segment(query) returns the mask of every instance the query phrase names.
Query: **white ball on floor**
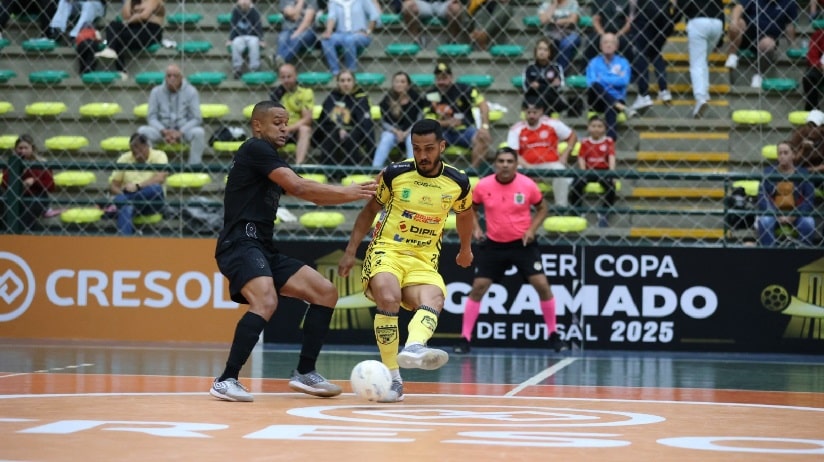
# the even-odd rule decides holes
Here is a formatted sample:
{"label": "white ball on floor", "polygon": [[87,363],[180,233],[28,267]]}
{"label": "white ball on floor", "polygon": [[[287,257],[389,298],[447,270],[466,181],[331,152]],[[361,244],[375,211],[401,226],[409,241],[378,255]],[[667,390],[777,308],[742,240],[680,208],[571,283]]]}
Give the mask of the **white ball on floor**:
{"label": "white ball on floor", "polygon": [[392,380],[391,372],[382,362],[375,360],[366,360],[359,363],[353,368],[350,376],[350,380],[353,391],[356,395],[369,401],[378,401],[387,396],[391,390]]}

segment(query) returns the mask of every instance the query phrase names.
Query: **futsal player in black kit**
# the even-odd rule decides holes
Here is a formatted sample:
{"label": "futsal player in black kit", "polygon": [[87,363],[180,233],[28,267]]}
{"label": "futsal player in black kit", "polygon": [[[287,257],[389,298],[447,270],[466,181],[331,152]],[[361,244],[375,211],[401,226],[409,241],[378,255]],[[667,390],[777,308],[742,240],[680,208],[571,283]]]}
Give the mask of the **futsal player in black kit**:
{"label": "futsal player in black kit", "polygon": [[374,181],[346,186],[322,184],[299,177],[279,155],[277,149],[283,146],[287,139],[288,113],[279,102],[265,101],[254,105],[251,121],[252,137],[242,144],[234,156],[225,189],[224,206],[224,226],[218,238],[215,257],[220,270],[229,281],[231,300],[248,306],[248,310],[238,322],[224,372],[214,380],[210,394],[222,400],[251,402],[255,398],[238,381],[239,372],[247,360],[265,326],[277,308],[279,295],[305,300],[309,304],[303,323],[303,342],[297,367],[288,385],[294,390],[321,397],[332,397],[342,393],[339,386],[329,382],[315,370],[315,363],[323,344],[338,297],[338,291],[331,282],[305,263],[280,252],[273,244],[274,224],[281,194],[285,193],[321,205],[332,205],[373,198],[377,185]]}

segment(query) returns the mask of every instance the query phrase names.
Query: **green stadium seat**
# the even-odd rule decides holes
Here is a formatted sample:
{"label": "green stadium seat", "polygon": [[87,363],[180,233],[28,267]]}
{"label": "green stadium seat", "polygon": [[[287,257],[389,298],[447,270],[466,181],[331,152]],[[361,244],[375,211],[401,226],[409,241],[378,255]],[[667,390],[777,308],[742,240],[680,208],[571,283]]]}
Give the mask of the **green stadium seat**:
{"label": "green stadium seat", "polygon": [[392,43],[385,48],[385,53],[389,56],[412,56],[416,55],[420,52],[421,48],[417,43]]}
{"label": "green stadium seat", "polygon": [[110,102],[95,102],[91,103],[87,103],[79,108],[79,112],[81,116],[93,118],[106,118],[111,117],[122,112],[122,108],[118,103]]}
{"label": "green stadium seat", "polygon": [[586,219],[581,217],[563,216],[553,216],[545,219],[543,223],[543,227],[546,231],[556,233],[572,233],[585,231],[587,227]]}
{"label": "green stadium seat", "polygon": [[45,117],[52,117],[61,114],[67,110],[66,104],[62,102],[37,102],[26,105],[25,109],[25,113],[30,116]]}
{"label": "green stadium seat", "polygon": [[355,183],[362,183],[375,180],[375,176],[367,174],[352,174],[345,176],[341,181],[341,185],[346,186]]}
{"label": "green stadium seat", "polygon": [[380,15],[380,23],[385,26],[393,25],[397,25],[401,23],[401,15],[394,13],[384,13]]}
{"label": "green stadium seat", "polygon": [[114,152],[124,152],[130,149],[129,141],[130,137],[128,136],[114,136],[101,140],[100,145],[101,149],[105,151]]}
{"label": "green stadium seat", "polygon": [[156,224],[163,220],[163,215],[160,213],[153,213],[155,214],[139,215],[135,215],[132,220],[132,224],[139,226],[144,226]]}
{"label": "green stadium seat", "polygon": [[62,188],[77,187],[84,187],[95,182],[96,180],[96,176],[94,172],[88,171],[63,171],[54,175],[54,184]]}
{"label": "green stadium seat", "polygon": [[276,13],[275,14],[271,14],[267,16],[267,20],[269,24],[274,25],[278,25],[282,23],[284,18],[282,13]]}
{"label": "green stadium seat", "polygon": [[60,220],[65,223],[76,224],[85,224],[97,222],[102,218],[104,212],[100,208],[94,207],[78,207],[76,208],[71,208],[63,211],[60,215]]}
{"label": "green stadium seat", "polygon": [[217,15],[216,20],[218,25],[221,26],[229,26],[231,22],[231,17],[232,13],[228,13],[222,13]]}
{"label": "green stadium seat", "polygon": [[95,71],[82,74],[81,78],[82,82],[88,85],[107,85],[119,80],[122,78],[118,72],[110,71]]}
{"label": "green stadium seat", "polygon": [[806,58],[807,48],[791,48],[786,50],[786,56],[791,59],[801,59]]}
{"label": "green stadium seat", "polygon": [[211,177],[206,173],[199,173],[186,172],[182,173],[176,173],[168,176],[165,183],[167,187],[180,189],[185,188],[200,188],[211,183]]}
{"label": "green stadium seat", "polygon": [[766,125],[770,123],[772,119],[770,112],[765,110],[737,110],[733,112],[732,117],[733,122],[742,125]]}
{"label": "green stadium seat", "polygon": [[162,48],[162,45],[159,43],[152,43],[145,48],[144,51],[151,54],[154,54]]}
{"label": "green stadium seat", "polygon": [[416,74],[411,74],[410,78],[415,86],[419,88],[427,88],[433,86],[435,82],[434,74],[426,74],[418,73]]}
{"label": "green stadium seat", "polygon": [[744,50],[739,50],[738,54],[740,58],[750,59],[750,60],[755,58],[755,52],[751,49],[742,49]]}
{"label": "green stadium seat", "polygon": [[812,22],[812,26],[814,30],[817,30],[824,29],[824,19],[817,19],[813,21]]}
{"label": "green stadium seat", "polygon": [[530,15],[528,16],[524,16],[522,20],[523,25],[528,28],[536,28],[541,27],[541,23],[539,15]]}
{"label": "green stadium seat", "polygon": [[244,142],[245,141],[215,141],[212,146],[213,150],[219,152],[226,152],[233,153],[237,151]]}
{"label": "green stadium seat", "polygon": [[297,79],[299,84],[309,86],[315,86],[326,85],[332,80],[333,76],[330,72],[304,72],[297,75]]}
{"label": "green stadium seat", "polygon": [[67,135],[62,135],[58,136],[54,136],[46,139],[44,144],[47,149],[54,151],[75,151],[87,146],[89,143],[88,139],[83,136]]}
{"label": "green stadium seat", "polygon": [[0,135],[0,150],[10,150],[14,148],[14,145],[19,135]]}
{"label": "green stadium seat", "polygon": [[801,126],[807,124],[807,118],[810,112],[808,111],[793,111],[788,114],[788,121],[792,124],[796,126]]}
{"label": "green stadium seat", "polygon": [[579,17],[578,26],[581,28],[585,28],[592,27],[593,23],[592,18],[591,16],[581,16]]}
{"label": "green stadium seat", "polygon": [[762,147],[761,153],[763,158],[767,160],[777,160],[777,144],[770,144]]}
{"label": "green stadium seat", "polygon": [[494,79],[491,75],[479,74],[466,74],[459,76],[456,80],[456,82],[473,86],[480,88],[486,88],[492,85]]}
{"label": "green stadium seat", "polygon": [[760,186],[760,181],[756,180],[737,180],[732,183],[732,188],[743,188],[747,196],[754,197],[758,195],[758,191]]}
{"label": "green stadium seat", "polygon": [[429,27],[442,27],[445,25],[444,21],[440,18],[436,16],[433,16],[426,20],[425,25]]}
{"label": "green stadium seat", "polygon": [[519,89],[523,89],[523,84],[524,78],[523,80],[523,75],[519,75],[511,78],[510,81],[514,88]]}
{"label": "green stadium seat", "polygon": [[472,51],[472,46],[469,44],[446,44],[436,47],[436,54],[439,56],[458,57],[462,57],[469,56]]}
{"label": "green stadium seat", "polygon": [[27,52],[44,52],[56,50],[55,49],[57,45],[55,40],[43,38],[27,39],[21,45],[23,50]]}
{"label": "green stadium seat", "polygon": [[385,76],[381,73],[360,72],[355,74],[355,79],[358,85],[365,87],[372,87],[379,86],[383,84],[385,80]]}
{"label": "green stadium seat", "polygon": [[565,78],[565,84],[571,88],[581,89],[585,89],[587,86],[586,80],[586,76],[582,75],[572,75]]}
{"label": "green stadium seat", "polygon": [[791,78],[768,78],[762,80],[762,89],[766,91],[772,91],[783,92],[795,90],[797,88],[798,84],[796,80]]}
{"label": "green stadium seat", "polygon": [[338,227],[345,222],[345,217],[342,212],[330,211],[314,211],[303,214],[299,219],[299,221],[305,228],[314,229],[330,229]]}
{"label": "green stadium seat", "polygon": [[199,13],[174,13],[167,16],[166,19],[168,25],[178,26],[183,25],[196,25],[203,19],[203,15]]}
{"label": "green stadium seat", "polygon": [[524,51],[524,47],[520,45],[510,44],[501,44],[497,45],[490,46],[489,52],[492,56],[499,57],[519,57],[523,55]]}
{"label": "green stadium seat", "polygon": [[241,81],[245,84],[251,86],[270,85],[274,83],[277,79],[277,75],[273,72],[269,71],[261,71],[257,72],[247,72],[241,76]]}
{"label": "green stadium seat", "polygon": [[0,115],[9,113],[10,112],[14,111],[14,107],[12,103],[5,101],[0,101]]}
{"label": "green stadium seat", "polygon": [[14,78],[18,75],[13,70],[9,70],[3,69],[5,70],[0,70],[0,83],[5,83]]}
{"label": "green stadium seat", "polygon": [[32,72],[28,76],[30,84],[56,84],[60,83],[69,76],[68,72],[61,70],[45,70]]}
{"label": "green stadium seat", "polygon": [[1,50],[11,44],[11,42],[9,39],[5,38],[0,38],[0,50]]}
{"label": "green stadium seat", "polygon": [[220,72],[198,72],[186,77],[190,84],[197,87],[210,86],[216,86],[221,84],[227,77],[226,73]]}
{"label": "green stadium seat", "polygon": [[213,48],[211,42],[205,41],[184,41],[186,42],[179,43],[177,47],[178,51],[185,54],[201,54],[209,52]]}
{"label": "green stadium seat", "polygon": [[230,113],[230,109],[228,105],[224,104],[206,103],[200,104],[201,115],[203,119],[212,119],[219,118],[226,115]]}
{"label": "green stadium seat", "polygon": [[155,86],[160,84],[164,82],[165,78],[165,73],[161,71],[149,71],[145,72],[142,72],[136,75],[135,80],[138,85],[149,86]]}
{"label": "green stadium seat", "polygon": [[148,103],[143,103],[139,105],[134,107],[133,111],[133,115],[139,118],[144,119],[147,117],[148,113]]}

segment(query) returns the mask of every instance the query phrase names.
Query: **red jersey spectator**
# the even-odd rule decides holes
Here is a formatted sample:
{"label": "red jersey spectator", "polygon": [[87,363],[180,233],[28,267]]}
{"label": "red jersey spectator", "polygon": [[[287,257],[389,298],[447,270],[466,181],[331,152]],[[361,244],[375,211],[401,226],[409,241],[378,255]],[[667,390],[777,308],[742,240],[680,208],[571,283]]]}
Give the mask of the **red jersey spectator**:
{"label": "red jersey spectator", "polygon": [[[606,123],[600,118],[596,116],[590,119],[588,125],[588,137],[582,141],[578,156],[578,168],[585,171],[602,170],[615,170],[616,162],[614,140],[606,135]],[[574,207],[580,206],[587,183],[594,182],[601,184],[605,191],[604,196],[604,205],[611,209],[615,202],[615,180],[611,178],[604,178],[592,173],[584,173],[576,179],[572,186],[569,202]],[[608,227],[607,213],[599,213],[599,227]]]}
{"label": "red jersey spectator", "polygon": [[[49,193],[54,191],[55,187],[52,173],[48,168],[28,167],[23,170],[21,177],[23,202],[19,210],[19,218],[25,230],[33,230],[39,228],[38,220],[49,208]],[[14,148],[14,153],[26,162],[41,162],[45,160],[37,154],[36,147],[32,135],[22,134],[17,138]],[[3,190],[9,189],[10,175],[9,170],[4,170],[2,178]]]}

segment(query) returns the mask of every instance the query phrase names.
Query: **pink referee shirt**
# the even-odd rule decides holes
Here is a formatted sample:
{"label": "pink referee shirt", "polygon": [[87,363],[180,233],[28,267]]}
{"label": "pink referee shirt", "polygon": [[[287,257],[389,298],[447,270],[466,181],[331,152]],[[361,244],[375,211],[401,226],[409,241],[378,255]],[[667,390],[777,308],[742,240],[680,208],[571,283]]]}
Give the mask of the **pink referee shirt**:
{"label": "pink referee shirt", "polygon": [[516,173],[515,179],[507,184],[502,184],[497,181],[494,174],[480,180],[473,191],[473,203],[484,207],[486,224],[486,234],[489,239],[496,242],[509,242],[521,239],[528,229],[532,219],[531,206],[540,204],[543,198],[542,194],[534,181],[522,174]]}

